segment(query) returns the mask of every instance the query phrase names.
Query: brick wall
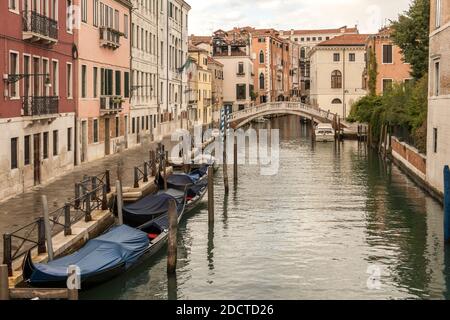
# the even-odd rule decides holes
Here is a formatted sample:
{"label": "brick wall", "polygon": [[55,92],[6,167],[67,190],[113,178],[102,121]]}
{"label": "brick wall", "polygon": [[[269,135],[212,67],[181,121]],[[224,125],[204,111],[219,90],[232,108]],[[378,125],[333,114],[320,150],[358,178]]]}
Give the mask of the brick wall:
{"label": "brick wall", "polygon": [[392,151],[396,153],[404,159],[408,163],[414,167],[417,170],[424,175],[426,175],[426,157],[419,153],[419,151],[413,147],[405,143],[399,141],[396,137],[392,137],[392,142],[391,140],[392,147]]}

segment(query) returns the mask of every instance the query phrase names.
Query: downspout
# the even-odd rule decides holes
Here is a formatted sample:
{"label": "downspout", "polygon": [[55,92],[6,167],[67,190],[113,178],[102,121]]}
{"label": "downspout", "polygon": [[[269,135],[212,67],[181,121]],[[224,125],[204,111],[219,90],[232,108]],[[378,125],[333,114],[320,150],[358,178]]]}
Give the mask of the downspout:
{"label": "downspout", "polygon": [[157,77],[156,81],[157,81],[156,85],[157,101],[157,113],[158,117],[157,122],[158,134],[161,134],[161,116],[160,95],[160,68],[159,64],[160,60],[160,48],[161,48],[160,44],[159,31],[160,33],[159,26],[160,10],[159,5],[160,1],[156,1],[157,8],[156,9],[156,14],[157,30],[156,37],[157,37],[156,41],[157,63]]}
{"label": "downspout", "polygon": [[170,55],[169,50],[169,2],[167,2],[166,23],[166,50],[167,54],[166,69],[166,79],[167,83],[166,90],[166,103],[167,107],[166,108],[166,112],[169,112],[169,84],[170,86],[169,79],[169,59]]}
{"label": "downspout", "polygon": [[345,55],[346,51],[344,47],[343,49],[343,86],[342,84],[343,90],[343,118],[345,121],[346,117],[346,100],[345,102],[346,94],[346,66],[345,61],[346,57]]}

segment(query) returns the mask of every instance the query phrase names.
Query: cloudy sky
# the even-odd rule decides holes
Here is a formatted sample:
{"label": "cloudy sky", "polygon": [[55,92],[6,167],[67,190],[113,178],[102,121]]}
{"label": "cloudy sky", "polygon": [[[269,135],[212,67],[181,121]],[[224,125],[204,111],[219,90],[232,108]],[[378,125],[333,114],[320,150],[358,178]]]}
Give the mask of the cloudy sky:
{"label": "cloudy sky", "polygon": [[249,25],[263,28],[272,27],[276,29],[301,29],[334,28],[346,25],[351,26],[358,25],[361,33],[368,33],[377,31],[389,19],[394,19],[402,12],[407,9],[411,0],[186,0],[192,7],[189,17],[189,34],[208,35],[218,29],[229,29],[235,26],[240,27]]}

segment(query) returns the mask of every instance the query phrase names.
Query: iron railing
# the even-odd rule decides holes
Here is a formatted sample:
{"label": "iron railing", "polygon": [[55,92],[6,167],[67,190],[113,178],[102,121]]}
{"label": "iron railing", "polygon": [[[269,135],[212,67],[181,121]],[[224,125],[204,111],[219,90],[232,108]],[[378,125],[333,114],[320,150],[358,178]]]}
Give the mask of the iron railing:
{"label": "iron railing", "polygon": [[100,110],[104,112],[110,112],[112,111],[119,112],[122,110],[122,106],[123,100],[121,96],[101,96],[100,99]]}
{"label": "iron railing", "polygon": [[56,96],[32,96],[28,97],[23,97],[23,116],[41,116],[45,115],[58,114],[59,110],[59,98]]}
{"label": "iron railing", "polygon": [[[86,177],[80,182],[75,184],[75,198],[53,212],[49,213],[51,230],[52,236],[63,231],[65,236],[72,235],[71,226],[84,218],[86,222],[92,221],[91,213],[95,210],[108,210],[107,195],[111,191],[110,184],[110,173],[107,171],[98,176]],[[45,226],[43,217],[40,217],[31,223],[12,232],[3,235],[3,263],[8,266],[9,274],[12,275],[12,265],[13,261],[27,254],[27,252],[36,248],[39,254],[43,254],[47,252],[45,240]]]}
{"label": "iron railing", "polygon": [[109,27],[102,27],[98,30],[100,30],[100,36],[101,44],[104,46],[110,46],[116,49],[121,46],[120,45],[120,38],[123,34],[119,31]]}
{"label": "iron railing", "polygon": [[30,32],[56,40],[58,37],[58,22],[48,17],[38,13],[35,11],[23,11],[23,32]]}

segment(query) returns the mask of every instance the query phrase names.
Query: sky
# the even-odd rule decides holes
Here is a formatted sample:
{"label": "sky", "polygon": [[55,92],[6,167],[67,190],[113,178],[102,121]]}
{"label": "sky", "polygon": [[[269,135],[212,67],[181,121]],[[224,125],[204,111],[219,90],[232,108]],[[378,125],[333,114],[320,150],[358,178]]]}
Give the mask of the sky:
{"label": "sky", "polygon": [[360,33],[374,33],[391,19],[396,19],[398,15],[408,9],[411,0],[185,0],[191,5],[192,9],[189,14],[189,34],[208,35],[219,29],[229,30],[234,27],[252,26],[258,28],[272,28],[280,30],[303,29],[337,28],[346,25],[350,27],[358,25]]}

